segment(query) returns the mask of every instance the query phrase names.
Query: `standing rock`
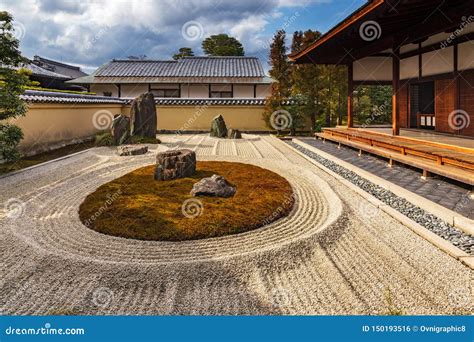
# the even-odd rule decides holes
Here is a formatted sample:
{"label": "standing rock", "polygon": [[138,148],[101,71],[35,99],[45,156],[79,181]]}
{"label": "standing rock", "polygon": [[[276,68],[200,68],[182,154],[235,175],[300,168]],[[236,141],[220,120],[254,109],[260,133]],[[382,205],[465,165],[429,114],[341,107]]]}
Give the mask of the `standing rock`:
{"label": "standing rock", "polygon": [[210,136],[215,137],[221,138],[225,138],[227,135],[227,128],[224,119],[222,115],[217,115],[219,116],[214,117],[211,124],[211,129]]}
{"label": "standing rock", "polygon": [[158,153],[156,159],[157,164],[156,165],[154,177],[157,181],[173,180],[173,179],[189,177],[195,173],[196,169],[196,155],[194,151],[184,149],[179,150],[175,150]]}
{"label": "standing rock", "polygon": [[132,135],[136,135],[144,137],[152,138],[156,137],[157,125],[157,118],[156,107],[154,99],[154,95],[151,93],[146,93],[141,95],[134,99],[132,103],[131,108],[130,116],[132,120]]}
{"label": "standing rock", "polygon": [[116,146],[121,145],[128,142],[130,137],[130,118],[122,114],[118,114],[114,116],[111,129],[111,134],[113,137],[113,144]]}
{"label": "standing rock", "polygon": [[228,132],[228,138],[233,139],[242,139],[242,137],[241,132],[237,129],[229,129]]}
{"label": "standing rock", "polygon": [[210,177],[201,179],[200,181],[194,184],[190,194],[193,196],[202,196],[225,197],[232,197],[236,191],[236,187],[231,184],[223,177],[215,174]]}

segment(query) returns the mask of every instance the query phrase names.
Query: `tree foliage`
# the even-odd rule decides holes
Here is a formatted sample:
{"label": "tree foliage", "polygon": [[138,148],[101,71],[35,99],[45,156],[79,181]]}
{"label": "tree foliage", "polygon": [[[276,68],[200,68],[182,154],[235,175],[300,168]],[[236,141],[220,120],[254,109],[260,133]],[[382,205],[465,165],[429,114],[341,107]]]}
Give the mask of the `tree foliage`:
{"label": "tree foliage", "polygon": [[[290,73],[291,67],[288,61],[286,43],[286,33],[282,30],[278,30],[274,36],[270,46],[269,63],[271,67],[269,74],[275,82],[272,83],[270,95],[267,97],[263,117],[268,127],[272,129],[280,130],[280,128],[285,129],[289,129],[293,132],[296,128],[295,125],[300,121],[298,117],[299,113],[294,112],[295,108],[289,108],[288,106],[284,106],[283,103],[290,97],[291,85]],[[276,111],[287,112],[287,127],[279,125],[275,125],[274,114]]]}
{"label": "tree foliage", "polygon": [[176,60],[178,60],[184,57],[193,57],[194,55],[194,53],[192,49],[188,47],[183,47],[179,49],[177,53],[173,55],[173,59]]}
{"label": "tree foliage", "polygon": [[226,34],[220,34],[216,35],[212,35],[204,40],[202,43],[202,48],[205,54],[209,56],[244,56],[244,49],[241,43],[237,39]]}
{"label": "tree foliage", "polygon": [[0,124],[0,159],[11,160],[18,158],[17,146],[23,136],[20,128],[12,124],[11,120],[26,113],[27,109],[27,105],[19,96],[24,93],[24,88],[29,82],[27,72],[19,67],[26,61],[21,55],[19,48],[19,42],[15,37],[12,23],[13,19],[9,13],[2,11],[0,14],[0,121],[5,120],[7,123]]}

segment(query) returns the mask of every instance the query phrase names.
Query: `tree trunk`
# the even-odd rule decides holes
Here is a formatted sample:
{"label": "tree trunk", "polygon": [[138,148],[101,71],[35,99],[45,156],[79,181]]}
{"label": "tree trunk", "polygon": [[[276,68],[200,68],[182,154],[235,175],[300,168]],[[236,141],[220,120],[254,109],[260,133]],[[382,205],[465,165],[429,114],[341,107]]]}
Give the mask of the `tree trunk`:
{"label": "tree trunk", "polygon": [[311,121],[311,128],[312,132],[315,132],[316,130],[316,114],[317,113],[313,112],[310,117]]}

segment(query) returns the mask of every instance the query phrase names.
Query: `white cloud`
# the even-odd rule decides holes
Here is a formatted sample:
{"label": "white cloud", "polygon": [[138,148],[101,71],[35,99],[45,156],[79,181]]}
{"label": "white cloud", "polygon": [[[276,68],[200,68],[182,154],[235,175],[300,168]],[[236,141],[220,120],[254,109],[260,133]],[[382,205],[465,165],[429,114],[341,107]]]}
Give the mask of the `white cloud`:
{"label": "white cloud", "polygon": [[99,65],[112,58],[119,58],[134,54],[145,54],[149,57],[167,59],[181,46],[190,46],[199,54],[200,48],[200,40],[190,42],[182,37],[181,28],[184,23],[193,20],[199,22],[203,26],[204,36],[223,32],[233,35],[243,43],[247,53],[254,54],[262,54],[264,44],[270,38],[264,32],[270,21],[276,19],[285,20],[280,10],[284,7],[304,6],[315,0],[267,0],[262,1],[248,0],[233,1],[215,0],[156,0],[85,0],[81,1],[33,0],[20,1],[14,0],[2,0],[2,8],[12,13],[15,19],[25,26],[26,31],[21,43],[22,50],[28,57],[37,54],[71,63],[87,65]]}

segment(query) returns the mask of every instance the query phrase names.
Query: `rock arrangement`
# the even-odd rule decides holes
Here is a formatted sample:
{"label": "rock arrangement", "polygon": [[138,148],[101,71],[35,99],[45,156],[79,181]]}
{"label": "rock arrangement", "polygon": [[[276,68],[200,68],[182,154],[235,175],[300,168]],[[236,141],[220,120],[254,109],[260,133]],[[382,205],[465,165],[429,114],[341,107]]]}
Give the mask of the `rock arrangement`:
{"label": "rock arrangement", "polygon": [[130,116],[133,124],[132,131],[132,135],[142,136],[143,137],[152,138],[156,137],[157,123],[157,118],[156,107],[154,98],[154,94],[148,92],[141,95],[134,99],[131,105],[131,109]]}
{"label": "rock arrangement", "polygon": [[224,119],[222,115],[217,115],[219,116],[214,117],[211,123],[211,129],[210,136],[215,137],[221,138],[240,139],[242,138],[241,132],[239,130],[235,129],[227,129],[227,127]]}
{"label": "rock arrangement", "polygon": [[211,124],[211,130],[210,134],[212,137],[225,138],[227,137],[227,129],[226,124],[222,115],[217,115],[219,116],[214,117]]}
{"label": "rock arrangement", "polygon": [[194,151],[184,149],[179,150],[175,150],[158,153],[156,159],[156,165],[154,177],[156,181],[163,181],[189,177],[195,173],[196,169],[196,155]]}
{"label": "rock arrangement", "polygon": [[117,146],[128,142],[130,137],[130,118],[122,114],[118,114],[114,116],[111,129],[111,134],[113,138],[113,145]]}
{"label": "rock arrangement", "polygon": [[234,196],[236,192],[236,187],[230,183],[223,177],[215,174],[210,177],[204,178],[198,182],[194,184],[190,194],[193,196],[202,196],[223,197],[225,198]]}
{"label": "rock arrangement", "polygon": [[242,137],[241,132],[237,129],[229,129],[228,132],[228,138],[231,139],[242,139]]}
{"label": "rock arrangement", "polygon": [[124,156],[139,155],[144,154],[148,152],[148,146],[144,145],[123,145],[117,147],[117,152],[120,156]]}

